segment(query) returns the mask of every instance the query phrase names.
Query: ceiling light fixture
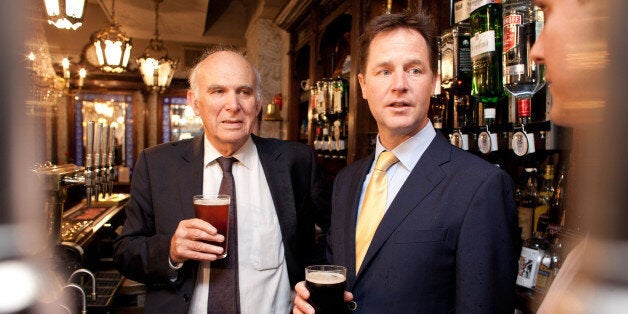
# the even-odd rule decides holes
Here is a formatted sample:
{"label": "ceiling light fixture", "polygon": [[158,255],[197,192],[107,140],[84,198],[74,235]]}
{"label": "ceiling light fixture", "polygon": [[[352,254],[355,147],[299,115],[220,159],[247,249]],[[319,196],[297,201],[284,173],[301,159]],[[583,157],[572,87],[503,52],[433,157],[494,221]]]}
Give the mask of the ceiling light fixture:
{"label": "ceiling light fixture", "polygon": [[94,35],[92,42],[96,49],[96,54],[100,68],[102,71],[120,73],[126,70],[131,53],[132,46],[131,42],[131,38],[127,36],[119,29],[119,25],[115,23],[115,0],[112,0],[111,15],[111,25],[106,29],[99,32]]}
{"label": "ceiling light fixture", "polygon": [[137,63],[144,82],[149,91],[156,91],[160,93],[164,92],[170,84],[174,74],[178,61],[169,58],[168,53],[163,41],[159,39],[158,22],[158,15],[159,3],[164,0],[155,0],[155,29],[154,38],[150,40],[149,44],[145,50],[143,55],[136,60]]}
{"label": "ceiling light fixture", "polygon": [[75,30],[79,28],[82,24],[86,2],[86,0],[44,0],[47,16],[48,14],[48,23],[60,29],[70,29]]}

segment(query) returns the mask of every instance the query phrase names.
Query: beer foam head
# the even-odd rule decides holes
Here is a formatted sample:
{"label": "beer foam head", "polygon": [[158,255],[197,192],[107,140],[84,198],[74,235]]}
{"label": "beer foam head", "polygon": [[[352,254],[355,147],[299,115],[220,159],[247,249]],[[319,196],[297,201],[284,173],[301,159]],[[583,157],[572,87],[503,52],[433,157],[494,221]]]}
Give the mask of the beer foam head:
{"label": "beer foam head", "polygon": [[212,206],[225,205],[229,205],[230,203],[230,198],[228,197],[222,197],[220,198],[195,198],[193,202],[194,204],[201,205]]}
{"label": "beer foam head", "polygon": [[344,282],[346,280],[344,275],[337,273],[329,272],[316,271],[312,272],[308,272],[306,276],[306,280],[313,283],[322,284],[335,284]]}

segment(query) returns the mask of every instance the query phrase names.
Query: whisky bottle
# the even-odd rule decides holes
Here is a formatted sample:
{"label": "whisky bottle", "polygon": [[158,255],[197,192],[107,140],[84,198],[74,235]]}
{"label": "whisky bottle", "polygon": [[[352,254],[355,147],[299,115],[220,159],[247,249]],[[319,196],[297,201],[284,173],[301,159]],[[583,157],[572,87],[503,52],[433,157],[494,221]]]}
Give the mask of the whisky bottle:
{"label": "whisky bottle", "polygon": [[536,184],[537,176],[537,172],[536,168],[529,167],[531,168],[525,168],[524,181],[524,185],[522,193],[518,201],[518,215],[519,227],[521,230],[521,240],[528,240],[533,234],[535,211],[540,202],[539,201]]}
{"label": "whisky bottle", "polygon": [[468,23],[461,23],[445,31],[440,39],[440,48],[441,70],[439,71],[441,75],[441,84],[444,89],[448,90],[452,90],[458,95],[462,94],[466,95],[470,94],[472,74],[472,67],[470,41],[470,27]]}
{"label": "whisky bottle", "polygon": [[555,185],[553,196],[549,202],[548,214],[549,222],[549,231],[550,235],[555,236],[561,231],[564,225],[565,208],[564,205],[565,193],[565,189],[564,184],[567,173],[565,166],[561,167],[559,172],[557,181]]}
{"label": "whisky bottle", "polygon": [[471,57],[473,65],[472,86],[471,94],[481,102],[486,103],[497,103],[504,95],[502,83],[502,11],[501,0],[471,0],[471,14],[470,18],[471,26]]}
{"label": "whisky bottle", "polygon": [[551,248],[552,244],[546,239],[547,223],[540,223],[533,237],[524,241],[521,251],[517,275],[516,284],[529,289],[537,288],[543,290],[548,287],[552,276],[551,272],[554,261],[554,255]]}
{"label": "whisky bottle", "polygon": [[435,129],[439,130],[443,128],[443,123],[445,120],[445,116],[446,100],[442,94],[441,89],[442,67],[442,55],[439,49],[438,62],[438,73],[440,74],[437,79],[433,93],[430,99],[430,108],[428,111],[429,118],[433,125]]}

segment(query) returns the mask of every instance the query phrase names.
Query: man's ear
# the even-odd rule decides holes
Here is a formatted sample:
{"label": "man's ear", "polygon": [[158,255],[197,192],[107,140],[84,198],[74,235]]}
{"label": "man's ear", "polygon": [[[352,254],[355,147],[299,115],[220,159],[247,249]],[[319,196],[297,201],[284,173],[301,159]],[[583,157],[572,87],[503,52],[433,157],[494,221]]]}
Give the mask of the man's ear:
{"label": "man's ear", "polygon": [[193,111],[194,111],[195,115],[200,116],[200,109],[198,106],[197,100],[192,90],[188,90],[187,93],[187,104],[192,107]]}
{"label": "man's ear", "polygon": [[367,88],[364,76],[362,73],[358,73],[358,79],[362,93],[362,95],[363,99],[367,100]]}

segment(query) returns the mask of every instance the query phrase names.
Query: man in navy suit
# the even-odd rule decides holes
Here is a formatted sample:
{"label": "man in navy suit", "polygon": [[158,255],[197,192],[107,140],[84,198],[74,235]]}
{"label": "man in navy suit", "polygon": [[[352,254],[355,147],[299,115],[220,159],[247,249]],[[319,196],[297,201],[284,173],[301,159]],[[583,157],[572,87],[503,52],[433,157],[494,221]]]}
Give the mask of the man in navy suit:
{"label": "man in navy suit", "polygon": [[[191,72],[188,103],[203,120],[204,134],[193,139],[159,145],[142,151],[135,166],[131,187],[131,198],[126,207],[127,218],[120,237],[115,242],[114,260],[123,275],[146,284],[145,313],[229,313],[239,311],[246,313],[287,313],[292,306],[291,287],[304,277],[304,266],[315,263],[325,263],[325,253],[315,242],[315,223],[325,231],[329,228],[330,203],[329,185],[322,179],[313,150],[306,145],[293,142],[259,138],[251,134],[261,107],[260,73],[237,51],[220,49],[206,54]],[[235,157],[232,168],[237,202],[237,248],[229,246],[227,259],[237,250],[237,268],[239,280],[236,298],[239,309],[233,311],[217,307],[211,293],[216,274],[214,262],[223,249],[208,242],[222,242],[225,235],[219,235],[213,225],[194,217],[193,194],[218,194],[223,176],[219,158]]]}
{"label": "man in navy suit", "polygon": [[[358,77],[363,95],[379,128],[375,153],[350,165],[337,175],[332,196],[332,222],[329,236],[331,263],[347,266],[347,291],[344,296],[353,312],[365,313],[514,313],[514,289],[517,267],[517,218],[510,177],[502,170],[475,156],[451,145],[435,131],[427,116],[431,94],[437,82],[437,51],[434,28],[429,18],[421,13],[414,15],[407,12],[377,17],[370,22],[361,38],[360,49],[364,52]],[[360,267],[356,269],[356,226],[364,201],[365,192],[374,168],[374,163],[384,151],[393,153],[398,161],[385,171],[387,186],[385,213],[376,228]],[[307,301],[309,293],[301,281],[295,288],[299,295],[295,299],[294,313],[314,313]]]}

